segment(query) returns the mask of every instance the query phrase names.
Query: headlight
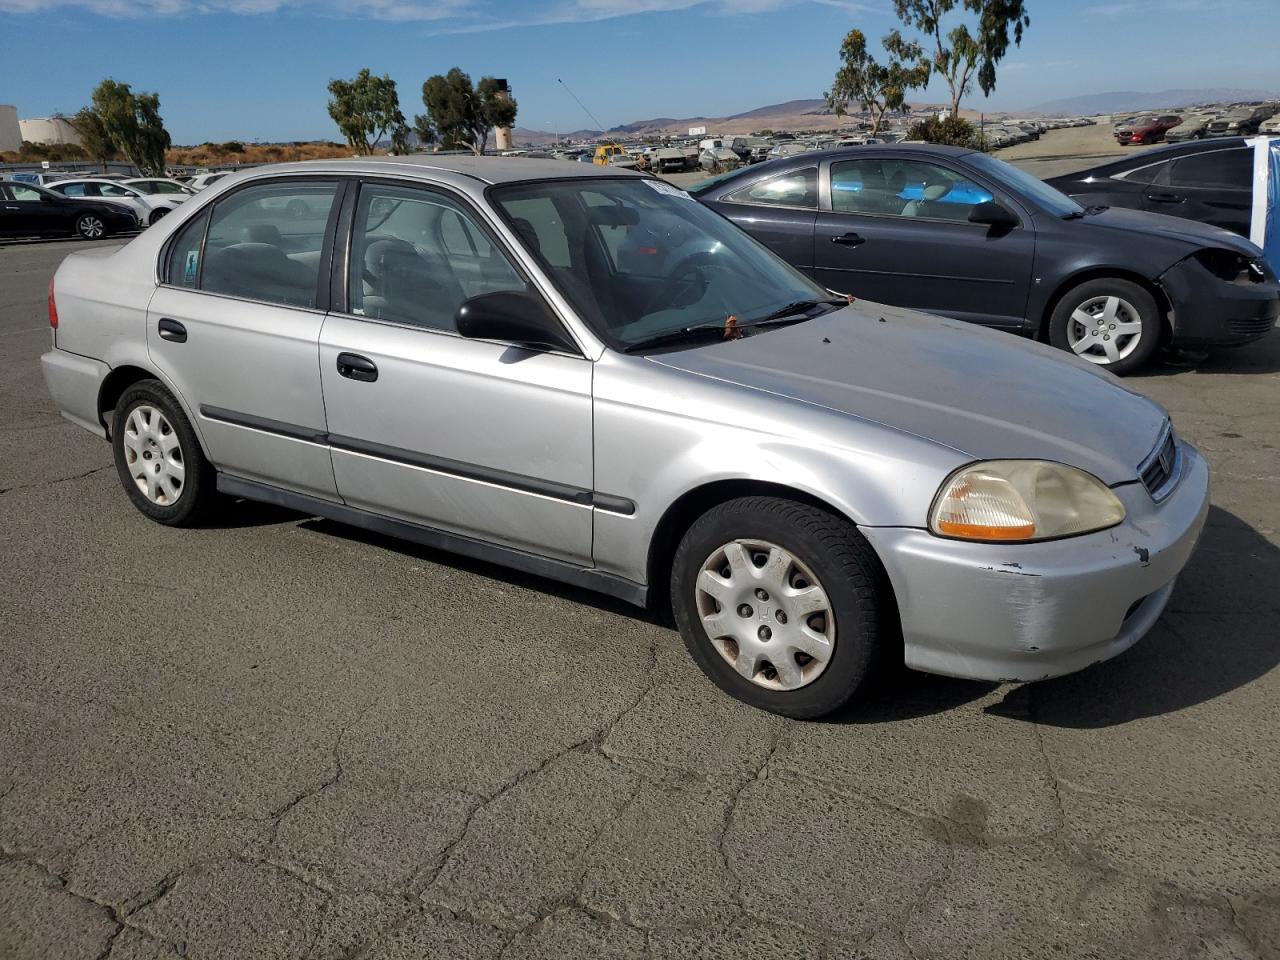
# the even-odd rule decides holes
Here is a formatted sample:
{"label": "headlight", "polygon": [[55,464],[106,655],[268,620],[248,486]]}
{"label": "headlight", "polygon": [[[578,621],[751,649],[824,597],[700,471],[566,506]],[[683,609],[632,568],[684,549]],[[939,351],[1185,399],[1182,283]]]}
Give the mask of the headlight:
{"label": "headlight", "polygon": [[1114,493],[1095,477],[1077,468],[1055,462],[1034,460],[1003,460],[974,463],[959,470],[943,484],[930,511],[929,528],[936,535],[965,540],[1004,542],[1022,542],[1074,536],[1114,526],[1124,520],[1125,509]]}

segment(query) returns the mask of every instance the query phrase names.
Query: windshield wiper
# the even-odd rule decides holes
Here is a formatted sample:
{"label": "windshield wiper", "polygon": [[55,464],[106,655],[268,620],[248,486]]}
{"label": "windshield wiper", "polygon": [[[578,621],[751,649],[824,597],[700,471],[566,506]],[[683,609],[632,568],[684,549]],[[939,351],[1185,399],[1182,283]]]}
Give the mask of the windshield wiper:
{"label": "windshield wiper", "polygon": [[725,339],[725,325],[722,320],[712,323],[695,325],[655,335],[628,345],[622,351],[629,354],[647,349],[686,342],[698,342],[704,340],[716,340]]}
{"label": "windshield wiper", "polygon": [[746,331],[761,327],[782,325],[811,319],[805,311],[824,305],[843,306],[848,302],[842,298],[810,299],[793,302],[775,310],[764,316],[748,322],[735,324],[732,328],[733,333],[728,332],[724,321],[695,325],[653,336],[624,347],[624,353],[634,353],[643,350],[681,343],[720,339],[735,339]]}
{"label": "windshield wiper", "polygon": [[1085,214],[1084,210],[1075,210],[1062,215],[1061,219],[1066,220],[1070,220],[1083,218]]}
{"label": "windshield wiper", "polygon": [[1110,209],[1109,205],[1094,205],[1086,208],[1084,212],[1088,215],[1096,215]]}
{"label": "windshield wiper", "polygon": [[824,299],[810,299],[795,301],[777,309],[764,316],[739,325],[739,329],[747,329],[751,327],[787,318],[809,319],[807,312],[819,306],[828,305],[834,305],[845,306],[848,301],[843,298],[828,298]]}

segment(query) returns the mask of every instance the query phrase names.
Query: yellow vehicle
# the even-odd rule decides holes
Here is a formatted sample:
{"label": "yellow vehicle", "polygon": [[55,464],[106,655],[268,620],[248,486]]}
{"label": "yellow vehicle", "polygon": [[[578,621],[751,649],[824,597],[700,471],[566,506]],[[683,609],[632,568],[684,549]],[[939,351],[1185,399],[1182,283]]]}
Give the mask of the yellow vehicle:
{"label": "yellow vehicle", "polygon": [[593,163],[597,165],[610,165],[635,167],[635,162],[620,144],[607,143],[597,146],[594,156]]}

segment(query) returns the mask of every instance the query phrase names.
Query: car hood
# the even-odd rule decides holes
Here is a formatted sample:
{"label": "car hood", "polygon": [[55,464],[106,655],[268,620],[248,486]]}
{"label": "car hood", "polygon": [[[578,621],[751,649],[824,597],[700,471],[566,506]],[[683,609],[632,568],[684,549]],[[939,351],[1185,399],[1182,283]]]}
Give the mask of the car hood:
{"label": "car hood", "polygon": [[1123,231],[1130,234],[1135,232],[1190,244],[1197,248],[1225,248],[1250,257],[1259,257],[1260,251],[1250,241],[1228,230],[1193,220],[1144,211],[1113,207],[1069,222],[1081,229],[1092,230]]}
{"label": "car hood", "polygon": [[1088,362],[1012,335],[894,307],[861,301],[810,321],[714,345],[651,356],[652,362],[819,406],[878,423],[951,447],[970,459],[1046,459],[1075,465],[1111,485],[1137,480],[1137,466],[1153,448],[1168,417],[1162,408]]}

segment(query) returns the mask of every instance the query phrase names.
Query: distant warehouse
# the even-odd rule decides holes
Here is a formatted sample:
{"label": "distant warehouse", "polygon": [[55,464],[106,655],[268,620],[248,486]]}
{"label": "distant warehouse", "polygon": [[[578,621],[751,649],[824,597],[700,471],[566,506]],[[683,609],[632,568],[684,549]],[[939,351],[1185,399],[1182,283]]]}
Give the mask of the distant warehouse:
{"label": "distant warehouse", "polygon": [[17,151],[21,148],[22,134],[15,106],[0,103],[0,152]]}
{"label": "distant warehouse", "polygon": [[80,145],[81,141],[80,135],[66,118],[57,116],[48,118],[36,118],[19,120],[21,141],[47,145],[70,144]]}

